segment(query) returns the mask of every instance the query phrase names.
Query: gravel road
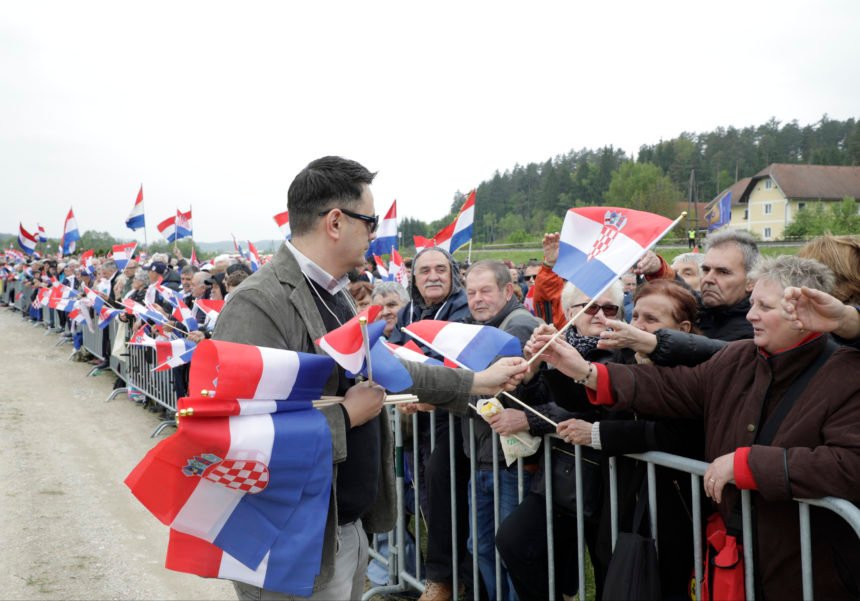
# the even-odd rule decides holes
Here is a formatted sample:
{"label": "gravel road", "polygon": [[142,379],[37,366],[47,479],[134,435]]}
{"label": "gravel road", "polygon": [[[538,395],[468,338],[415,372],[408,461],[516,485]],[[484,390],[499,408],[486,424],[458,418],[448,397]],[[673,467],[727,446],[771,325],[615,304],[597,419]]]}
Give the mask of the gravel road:
{"label": "gravel road", "polygon": [[[57,337],[31,325],[7,308],[0,308],[0,519],[0,564],[5,574],[0,575],[0,599],[236,599],[231,583],[167,571],[163,566],[169,531],[138,503],[123,484],[124,477],[157,441],[148,437],[159,421],[156,415],[143,410],[123,396],[106,403],[114,378],[107,375],[87,378],[88,365],[67,361],[72,346],[54,347]],[[168,428],[161,436],[174,432]]]}

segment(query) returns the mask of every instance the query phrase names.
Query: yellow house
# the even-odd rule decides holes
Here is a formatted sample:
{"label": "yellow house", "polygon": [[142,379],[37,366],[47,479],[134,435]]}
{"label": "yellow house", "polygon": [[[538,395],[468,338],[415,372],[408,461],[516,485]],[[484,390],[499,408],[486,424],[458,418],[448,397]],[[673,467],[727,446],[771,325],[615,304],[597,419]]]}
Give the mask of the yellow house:
{"label": "yellow house", "polygon": [[718,201],[727,191],[732,191],[731,216],[730,226],[735,229],[744,229],[757,235],[763,240],[777,240],[783,238],[783,231],[799,212],[816,202],[837,202],[848,196],[860,200],[860,166],[833,166],[790,164],[772,164],[752,177],[741,180],[722,192],[712,202]]}

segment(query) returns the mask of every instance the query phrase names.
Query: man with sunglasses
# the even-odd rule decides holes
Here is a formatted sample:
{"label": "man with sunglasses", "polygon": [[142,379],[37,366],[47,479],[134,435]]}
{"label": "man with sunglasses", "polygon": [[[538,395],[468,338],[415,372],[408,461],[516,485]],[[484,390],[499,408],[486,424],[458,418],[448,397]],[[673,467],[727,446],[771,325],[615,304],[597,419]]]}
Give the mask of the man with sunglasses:
{"label": "man with sunglasses", "polygon": [[[361,265],[377,225],[370,185],[375,175],[357,162],[338,157],[324,157],[309,164],[294,179],[287,194],[292,236],[269,261],[233,292],[218,319],[213,339],[308,353],[321,352],[313,341],[344,324],[355,315],[355,308],[347,290],[347,273]],[[394,527],[396,515],[392,434],[383,407],[384,391],[378,386],[349,379],[342,368],[335,367],[322,394],[344,396],[344,402],[320,409],[331,431],[332,457],[332,486],[319,569],[311,599],[358,599],[362,595],[368,556],[365,528],[373,532],[386,532]],[[465,413],[468,394],[491,394],[501,386],[511,389],[522,379],[523,362],[512,359],[479,373],[407,363],[413,382],[412,392],[424,402],[441,405]],[[302,599],[240,582],[233,582],[239,599]]]}

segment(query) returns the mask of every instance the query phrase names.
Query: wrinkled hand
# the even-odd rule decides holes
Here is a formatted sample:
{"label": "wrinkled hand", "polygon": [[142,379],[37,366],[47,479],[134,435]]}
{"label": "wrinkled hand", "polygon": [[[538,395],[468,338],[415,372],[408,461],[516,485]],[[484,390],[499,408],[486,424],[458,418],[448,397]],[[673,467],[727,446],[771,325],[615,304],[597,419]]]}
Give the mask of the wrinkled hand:
{"label": "wrinkled hand", "polygon": [[430,412],[435,411],[436,407],[432,404],[416,402],[404,403],[397,406],[397,410],[404,415],[411,415],[420,412]]}
{"label": "wrinkled hand", "polygon": [[[791,322],[792,327],[798,330],[807,330],[815,332],[837,332],[839,336],[845,333],[850,333],[850,326],[851,318],[858,312],[851,307],[847,306],[831,295],[821,291],[805,287],[789,287],[784,290],[784,295],[782,303],[782,314],[784,318]],[[855,336],[844,336],[853,339]]]}
{"label": "wrinkled hand", "polygon": [[557,434],[570,444],[587,445],[591,446],[592,438],[592,424],[583,420],[575,419],[569,419],[558,424]]}
{"label": "wrinkled hand", "polygon": [[545,233],[542,242],[544,257],[544,261],[550,265],[554,265],[558,259],[560,242],[560,233],[556,232],[552,233]]}
{"label": "wrinkled hand", "polygon": [[366,423],[377,416],[382,410],[385,396],[385,392],[383,388],[378,385],[367,382],[362,382],[347,389],[343,404],[349,416],[351,426],[356,427]]}
{"label": "wrinkled hand", "polygon": [[475,373],[471,393],[475,395],[494,395],[502,388],[507,391],[513,391],[523,379],[527,369],[526,361],[520,357],[506,357],[497,361],[486,369]]}
{"label": "wrinkled hand", "polygon": [[[537,336],[549,334],[551,337],[557,330],[552,324],[541,324],[535,328],[531,336],[524,346],[523,353],[525,358],[528,360],[540,349],[535,348]],[[537,365],[540,361],[536,361],[533,365]]]}
{"label": "wrinkled hand", "polygon": [[606,324],[611,330],[607,330],[600,333],[600,340],[598,343],[598,348],[604,350],[612,350],[624,348],[632,349],[633,351],[647,355],[654,351],[657,345],[657,339],[656,335],[641,330],[623,321],[615,320],[610,320]]}
{"label": "wrinkled hand", "polygon": [[568,343],[561,337],[556,338],[552,343],[549,342],[552,336],[547,334],[542,334],[535,337],[535,348],[538,350],[544,349],[541,356],[546,362],[550,363],[557,369],[572,379],[581,379],[588,371],[588,364],[578,351]]}
{"label": "wrinkled hand", "polygon": [[528,431],[528,421],[524,411],[515,409],[508,408],[495,415],[489,417],[485,420],[497,434],[505,436],[511,436],[519,432]]}
{"label": "wrinkled hand", "polygon": [[704,478],[704,489],[707,496],[718,503],[721,502],[723,490],[726,484],[734,481],[734,452],[719,457],[710,464],[705,473]]}
{"label": "wrinkled hand", "polygon": [[662,262],[658,256],[652,251],[648,251],[636,265],[632,272],[638,275],[649,275],[655,273],[660,269]]}

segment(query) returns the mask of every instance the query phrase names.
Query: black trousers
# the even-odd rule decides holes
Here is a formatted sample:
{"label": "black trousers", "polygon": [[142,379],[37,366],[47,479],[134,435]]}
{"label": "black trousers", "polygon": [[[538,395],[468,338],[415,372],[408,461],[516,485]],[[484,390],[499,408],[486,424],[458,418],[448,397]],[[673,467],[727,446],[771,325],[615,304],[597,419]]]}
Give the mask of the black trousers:
{"label": "black trousers", "polygon": [[[530,492],[522,502],[500,525],[496,535],[496,546],[503,562],[507,568],[518,597],[523,601],[542,601],[549,597],[545,496]],[[555,599],[563,599],[562,595],[575,595],[578,589],[577,532],[575,515],[553,508],[555,587]],[[586,521],[585,526],[586,545],[593,550],[597,532],[597,525]],[[601,598],[602,578],[598,578],[597,598]],[[595,572],[599,571],[595,565]]]}
{"label": "black trousers", "polygon": [[[428,580],[440,582],[451,582],[453,575],[453,554],[451,542],[452,517],[450,479],[455,479],[457,506],[456,510],[457,530],[457,547],[460,582],[471,581],[471,556],[468,552],[466,543],[468,536],[468,496],[469,462],[464,453],[459,419],[456,419],[454,429],[454,468],[450,467],[450,444],[447,428],[438,428],[435,449],[430,454],[424,472],[428,500],[427,513],[428,532],[427,541],[426,576]],[[442,412],[437,418],[448,420],[447,413]]]}

